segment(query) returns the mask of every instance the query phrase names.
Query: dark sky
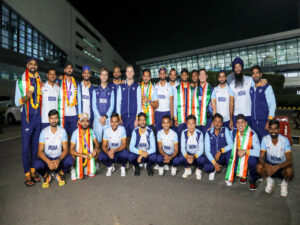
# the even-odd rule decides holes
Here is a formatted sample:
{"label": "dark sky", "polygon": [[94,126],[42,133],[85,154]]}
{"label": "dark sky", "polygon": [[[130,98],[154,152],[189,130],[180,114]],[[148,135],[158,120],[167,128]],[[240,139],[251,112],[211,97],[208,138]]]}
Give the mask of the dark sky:
{"label": "dark sky", "polygon": [[106,1],[94,1],[71,0],[70,3],[82,13],[84,17],[100,31],[100,32],[128,62],[133,64],[138,60],[161,56],[164,55],[227,42],[284,31],[299,27],[299,19],[297,14],[297,10],[300,0],[225,0],[221,1],[209,0],[201,0],[193,1],[189,0],[157,1],[123,1],[120,3],[112,0]]}

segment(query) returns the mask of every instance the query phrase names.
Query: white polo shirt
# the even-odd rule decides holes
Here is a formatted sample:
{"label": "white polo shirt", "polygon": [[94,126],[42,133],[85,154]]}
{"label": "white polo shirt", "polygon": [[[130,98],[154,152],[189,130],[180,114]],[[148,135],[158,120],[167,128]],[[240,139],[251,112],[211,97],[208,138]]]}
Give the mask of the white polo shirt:
{"label": "white polo shirt", "polygon": [[156,110],[156,111],[161,112],[169,112],[170,110],[170,97],[173,96],[174,96],[174,89],[167,81],[166,84],[163,86],[162,87],[159,81],[155,86],[156,92],[157,92],[157,96],[159,101],[159,106]]}
{"label": "white polo shirt", "polygon": [[39,139],[39,143],[44,143],[45,145],[44,152],[47,157],[52,158],[57,158],[61,155],[62,151],[62,142],[66,142],[68,141],[68,137],[66,132],[65,129],[59,126],[57,126],[57,130],[56,133],[52,133],[51,130],[51,126],[47,126],[49,127],[44,128],[41,133]]}
{"label": "white polo shirt", "polygon": [[59,87],[55,84],[54,83],[53,87],[46,82],[44,86],[43,88],[42,86],[42,123],[49,123],[49,119],[48,114],[50,110],[54,109],[58,110],[58,105]]}
{"label": "white polo shirt", "polygon": [[117,148],[121,146],[122,142],[122,139],[126,138],[126,131],[124,127],[122,126],[118,126],[117,130],[115,131],[110,127],[107,128],[104,133],[103,140],[109,141],[108,142],[109,149],[113,148]]}
{"label": "white polo shirt", "polygon": [[250,89],[253,84],[253,80],[252,78],[248,76],[244,76],[244,81],[242,86],[235,87],[235,80],[232,81],[230,85],[231,90],[232,89],[234,96],[234,116],[237,116],[238,114],[242,114],[245,116],[251,116],[251,104]]}
{"label": "white polo shirt", "polygon": [[84,112],[88,113],[90,119],[91,115],[90,114],[91,101],[90,100],[89,85],[86,88],[82,81],[82,86],[81,84],[82,90],[82,95],[81,97],[83,106],[82,104],[82,112]]}
{"label": "white polo shirt", "polygon": [[172,155],[174,151],[174,144],[177,143],[178,143],[178,138],[177,133],[170,129],[169,130],[168,134],[165,133],[164,129],[161,129],[157,134],[157,141],[162,143],[162,148],[165,153],[169,155]]}

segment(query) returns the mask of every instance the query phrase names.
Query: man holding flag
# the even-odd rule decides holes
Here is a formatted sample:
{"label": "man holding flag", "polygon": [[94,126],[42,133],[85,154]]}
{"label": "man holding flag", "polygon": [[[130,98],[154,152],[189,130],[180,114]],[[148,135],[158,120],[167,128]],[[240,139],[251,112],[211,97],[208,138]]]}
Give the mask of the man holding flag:
{"label": "man holding flag", "polygon": [[250,127],[247,123],[246,118],[243,114],[239,114],[236,118],[236,123],[237,129],[232,130],[232,136],[234,141],[233,146],[226,173],[225,180],[227,186],[231,186],[235,175],[240,177],[240,183],[245,185],[248,172],[248,167],[250,172],[250,190],[255,191],[256,189],[256,183],[258,176],[256,169],[260,152],[260,144],[258,138],[256,134]]}

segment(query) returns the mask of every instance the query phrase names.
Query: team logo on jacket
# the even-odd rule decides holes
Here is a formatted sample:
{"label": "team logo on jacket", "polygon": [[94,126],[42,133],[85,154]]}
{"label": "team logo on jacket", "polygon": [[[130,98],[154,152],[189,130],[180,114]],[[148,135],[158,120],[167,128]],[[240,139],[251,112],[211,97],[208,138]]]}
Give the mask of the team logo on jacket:
{"label": "team logo on jacket", "polygon": [[125,88],[123,86],[122,90],[125,91]]}
{"label": "team logo on jacket", "polygon": [[135,90],[135,87],[134,87],[131,89]]}
{"label": "team logo on jacket", "polygon": [[261,94],[262,90],[262,89],[260,89],[259,91]]}
{"label": "team logo on jacket", "polygon": [[222,132],[221,135],[222,139],[224,136],[224,134]]}

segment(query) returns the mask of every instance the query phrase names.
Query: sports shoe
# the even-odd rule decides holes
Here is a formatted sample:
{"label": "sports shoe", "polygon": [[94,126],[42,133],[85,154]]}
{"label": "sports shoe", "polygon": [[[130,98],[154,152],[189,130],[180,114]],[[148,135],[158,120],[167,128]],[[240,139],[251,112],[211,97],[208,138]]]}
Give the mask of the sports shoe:
{"label": "sports shoe", "polygon": [[72,181],[76,181],[76,171],[74,167],[72,167],[70,172],[71,174],[71,179]]}
{"label": "sports shoe", "polygon": [[153,168],[154,170],[158,170],[159,169],[159,165],[157,164],[155,164]]}
{"label": "sports shoe", "polygon": [[100,166],[98,162],[96,162],[95,165],[95,174],[99,172],[97,171],[100,171]]}
{"label": "sports shoe", "polygon": [[158,171],[158,175],[161,176],[163,176],[164,171],[164,167],[159,167]]}
{"label": "sports shoe", "polygon": [[171,170],[171,174],[172,176],[176,176],[177,168],[178,167],[173,167],[172,165]]}
{"label": "sports shoe", "polygon": [[148,176],[153,176],[153,170],[151,166],[147,165],[146,169],[148,174]]}
{"label": "sports shoe", "polygon": [[288,193],[288,184],[283,178],[283,181],[281,183],[281,195],[280,193],[281,197],[287,197]]}
{"label": "sports shoe", "polygon": [[146,163],[140,163],[139,165],[140,167],[144,167],[144,164]]}
{"label": "sports shoe", "polygon": [[275,187],[274,183],[274,179],[271,177],[267,177],[266,181],[267,179],[267,184],[265,188],[265,192],[269,194],[271,194],[273,191]]}
{"label": "sports shoe", "polygon": [[257,187],[256,186],[256,181],[255,183],[251,182],[250,185],[250,191],[256,191]]}
{"label": "sports shoe", "polygon": [[139,165],[135,165],[137,166],[134,166],[134,175],[136,176],[140,176],[140,169]]}
{"label": "sports shoe", "polygon": [[231,187],[232,186],[232,182],[231,182],[227,180],[225,180],[226,186]]}
{"label": "sports shoe", "polygon": [[191,172],[191,168],[185,168],[184,172],[182,176],[182,178],[186,178],[191,175],[192,171]]}
{"label": "sports shoe", "polygon": [[87,167],[85,166],[83,169],[83,171],[84,175],[88,175],[87,171]]}
{"label": "sports shoe", "polygon": [[214,181],[215,177],[215,175],[216,171],[209,173],[209,179],[208,177],[209,181]]}
{"label": "sports shoe", "polygon": [[201,170],[197,168],[195,172],[196,178],[197,180],[201,180],[202,176],[202,171]]}
{"label": "sports shoe", "polygon": [[126,175],[126,170],[125,166],[121,166],[121,177],[125,177]]}
{"label": "sports shoe", "polygon": [[242,178],[240,178],[240,183],[242,184],[246,184],[246,179]]}
{"label": "sports shoe", "polygon": [[46,173],[43,178],[42,188],[48,188],[50,184],[51,180],[51,175],[47,173]]}
{"label": "sports shoe", "polygon": [[65,184],[65,176],[63,172],[64,171],[60,171],[56,176],[57,182],[58,180],[58,185],[60,186],[64,186]]}
{"label": "sports shoe", "polygon": [[164,170],[168,171],[169,169],[169,165],[165,164],[167,165],[164,165]]}
{"label": "sports shoe", "polygon": [[114,171],[115,171],[115,167],[113,165],[109,167],[108,168],[106,174],[106,176],[111,176]]}

